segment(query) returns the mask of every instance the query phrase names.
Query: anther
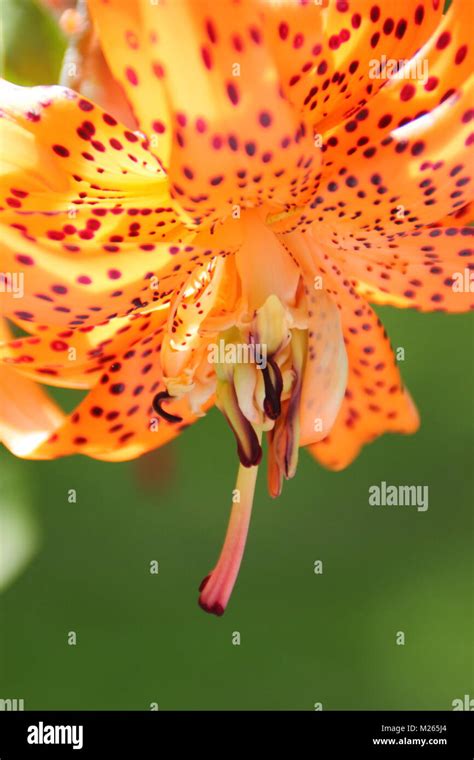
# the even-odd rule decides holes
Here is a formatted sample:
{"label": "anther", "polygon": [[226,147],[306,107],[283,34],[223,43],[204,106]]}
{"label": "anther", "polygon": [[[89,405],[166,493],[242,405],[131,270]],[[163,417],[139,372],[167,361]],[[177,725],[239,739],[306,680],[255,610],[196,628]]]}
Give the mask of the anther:
{"label": "anther", "polygon": [[152,404],[153,408],[157,414],[167,421],[171,423],[175,423],[182,422],[183,418],[177,415],[174,415],[167,412],[162,408],[161,404],[163,400],[167,400],[172,398],[168,392],[169,391],[163,391],[155,395]]}
{"label": "anther", "polygon": [[[274,359],[270,358],[266,367],[262,370],[264,379],[265,393],[264,406],[264,410],[266,414],[270,419],[275,420],[281,415],[281,395],[283,388],[283,381],[280,369]],[[271,367],[274,377],[272,381],[269,367]]]}

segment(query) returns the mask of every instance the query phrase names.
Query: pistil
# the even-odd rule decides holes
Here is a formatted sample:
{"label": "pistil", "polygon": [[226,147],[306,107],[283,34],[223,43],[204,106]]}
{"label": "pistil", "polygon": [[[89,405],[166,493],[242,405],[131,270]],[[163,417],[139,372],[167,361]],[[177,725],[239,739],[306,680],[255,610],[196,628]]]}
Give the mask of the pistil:
{"label": "pistil", "polygon": [[[221,616],[224,612],[236,581],[240,567],[246,543],[250,520],[258,471],[258,466],[246,467],[240,464],[236,485],[233,495],[234,501],[226,535],[219,559],[214,569],[201,583],[200,589],[199,605],[206,611],[216,615]],[[260,446],[261,433],[259,433],[258,442]]]}

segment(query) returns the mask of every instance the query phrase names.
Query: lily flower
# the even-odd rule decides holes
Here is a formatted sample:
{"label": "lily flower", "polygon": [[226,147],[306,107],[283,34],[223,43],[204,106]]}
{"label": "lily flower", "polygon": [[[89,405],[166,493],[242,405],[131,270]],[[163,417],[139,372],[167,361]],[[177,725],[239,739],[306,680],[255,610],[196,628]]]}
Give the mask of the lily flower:
{"label": "lily flower", "polygon": [[[140,130],[130,130],[90,100],[62,87],[21,88],[4,82],[0,96],[1,267],[7,286],[24,273],[23,298],[4,286],[2,314],[28,334],[1,343],[0,438],[18,456],[42,460],[78,453],[113,462],[134,458],[171,440],[216,403],[236,438],[239,467],[229,526],[220,558],[201,585],[200,604],[206,611],[222,615],[235,583],[244,550],[264,438],[268,449],[268,488],[273,497],[296,472],[299,449],[304,446],[327,468],[346,468],[365,444],[385,432],[412,433],[419,425],[417,410],[404,386],[387,335],[369,302],[428,311],[462,312],[473,308],[473,292],[452,287],[457,274],[472,267],[473,140],[474,46],[470,38],[471,2],[456,0],[444,17],[440,0],[339,0],[329,3],[187,0],[89,0],[89,8],[106,60],[131,105]],[[41,384],[89,390],[73,413],[66,416],[42,395]],[[401,62],[403,76],[380,75],[380,57]],[[428,75],[421,79],[411,61],[426,62]]]}

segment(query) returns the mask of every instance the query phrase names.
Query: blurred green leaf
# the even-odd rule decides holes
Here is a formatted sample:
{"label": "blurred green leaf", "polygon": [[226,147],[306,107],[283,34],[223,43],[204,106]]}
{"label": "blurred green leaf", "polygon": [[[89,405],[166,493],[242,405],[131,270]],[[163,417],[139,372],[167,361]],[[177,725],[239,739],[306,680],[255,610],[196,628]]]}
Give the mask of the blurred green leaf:
{"label": "blurred green leaf", "polygon": [[24,479],[21,463],[14,460],[3,454],[0,458],[1,477],[0,486],[0,591],[4,590],[13,581],[29,562],[37,550],[38,544],[38,526],[31,505],[31,498]]}
{"label": "blurred green leaf", "polygon": [[26,86],[57,83],[66,43],[64,37],[52,15],[34,0],[1,0],[1,30],[2,38],[0,46],[2,50],[1,75],[10,81]]}

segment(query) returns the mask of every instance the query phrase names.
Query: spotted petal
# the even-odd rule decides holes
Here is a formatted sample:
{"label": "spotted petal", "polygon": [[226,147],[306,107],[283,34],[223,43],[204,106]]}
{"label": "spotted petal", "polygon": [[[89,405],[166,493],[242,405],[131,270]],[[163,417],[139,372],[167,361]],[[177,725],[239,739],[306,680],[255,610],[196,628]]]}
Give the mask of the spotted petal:
{"label": "spotted petal", "polygon": [[347,384],[347,357],[342,332],[339,312],[336,305],[323,288],[322,279],[315,276],[314,280],[307,278],[306,289],[308,304],[308,338],[306,362],[300,404],[300,445],[303,446],[326,437],[331,429],[340,407]]}
{"label": "spotted petal", "polygon": [[361,447],[385,432],[412,433],[418,429],[419,418],[408,391],[404,388],[389,340],[379,320],[370,307],[350,286],[344,285],[342,278],[338,278],[334,295],[340,307],[349,366],[349,374],[346,394],[331,432],[324,440],[310,447],[310,451],[321,463],[332,469],[341,469],[350,464],[360,451]]}
{"label": "spotted petal", "polygon": [[29,458],[48,459],[78,453],[109,461],[123,461],[134,458],[171,440],[197,418],[191,411],[186,400],[171,400],[166,407],[168,414],[181,418],[179,423],[169,421],[158,416],[153,408],[153,400],[156,394],[165,389],[162,379],[159,354],[163,338],[164,329],[157,314],[151,314],[143,324],[141,334],[124,350],[118,352],[114,360],[103,366],[103,372],[96,386],[62,424],[56,428],[48,440],[28,453]]}
{"label": "spotted petal", "polygon": [[310,236],[292,233],[289,237],[292,250],[306,269],[311,266],[339,311],[346,350],[349,370],[346,392],[332,429],[325,438],[309,447],[311,452],[325,465],[334,469],[341,469],[349,464],[357,455],[363,445],[385,432],[411,433],[416,430],[419,423],[417,413],[410,396],[403,386],[400,375],[388,338],[380,321],[367,302],[356,291],[341,269],[330,261],[329,257]]}
{"label": "spotted petal", "polygon": [[[0,441],[17,456],[27,456],[63,422],[63,416],[61,412],[41,387],[31,380],[20,375],[11,368],[2,367],[0,374],[0,407],[2,411],[0,418]],[[4,320],[0,320],[0,340],[9,340],[10,333]]]}
{"label": "spotted petal", "polygon": [[374,78],[374,64],[383,53],[388,59],[410,59],[429,37],[441,18],[442,0],[426,0],[415,3],[410,0],[384,0],[378,3],[371,0],[322,0],[316,3],[285,3],[274,12],[269,12],[271,32],[270,42],[280,73],[283,91],[290,102],[304,114],[306,120],[319,133],[325,132],[330,124],[336,124],[348,112],[365,104],[385,83],[384,78]]}
{"label": "spotted petal", "polygon": [[343,250],[341,244],[336,251],[324,245],[325,250],[343,269],[358,292],[373,303],[404,308],[416,308],[422,311],[445,311],[459,313],[474,309],[474,249],[473,245],[474,231],[473,227],[443,227],[438,226],[392,237],[390,243],[370,242],[370,235],[366,236],[364,243],[360,241]]}
{"label": "spotted petal", "polygon": [[[164,3],[136,2],[130,10],[128,2],[104,3],[92,0],[90,6],[109,65],[125,88],[145,133],[156,137],[150,144],[169,170],[172,194],[194,219],[216,218],[230,212],[233,206],[264,199],[279,207],[304,202],[308,196],[313,177],[317,175],[320,156],[314,149],[313,136],[301,120],[301,116],[282,95],[278,73],[271,50],[266,46],[264,5],[254,2],[232,3],[209,0]],[[179,33],[179,48],[176,44],[177,29]]]}
{"label": "spotted petal", "polygon": [[[430,112],[465,85],[472,71],[474,62],[474,49],[470,34],[473,10],[471,4],[455,0],[430,37],[412,58],[402,55],[402,51],[397,49],[395,58],[390,58],[385,46],[370,68],[374,83],[383,83],[382,87],[363,103],[356,106],[340,120],[341,127],[326,136],[337,136],[337,144],[334,139],[327,141],[327,160],[332,161],[338,154],[351,155],[369,144],[363,138],[372,134],[387,137],[390,132]],[[421,4],[414,9],[414,16],[420,15],[425,5]]]}
{"label": "spotted petal", "polygon": [[[349,235],[357,231],[375,231],[385,236],[401,230],[415,230],[424,225],[434,223],[464,206],[474,199],[473,162],[472,102],[474,95],[474,75],[449,98],[431,112],[400,127],[384,138],[370,131],[365,132],[362,120],[353,119],[358,128],[354,130],[353,146],[350,150],[337,153],[338,139],[335,133],[339,130],[344,134],[344,126],[338,127],[332,135],[335,140],[331,159],[326,152],[325,165],[311,203],[300,213],[276,220],[275,230],[281,231],[308,226],[315,221],[322,236],[336,243],[339,235]],[[369,109],[363,109],[358,114],[363,116]]]}
{"label": "spotted petal", "polygon": [[[0,362],[35,381],[53,386],[80,389],[89,389],[94,387],[104,371],[104,367],[110,364],[124,348],[143,336],[143,331],[149,320],[138,313],[127,317],[121,318],[117,317],[105,324],[95,326],[64,330],[24,321],[18,321],[18,325],[33,334],[26,337],[12,339],[0,344]],[[167,312],[163,310],[161,319],[165,320]]]}

